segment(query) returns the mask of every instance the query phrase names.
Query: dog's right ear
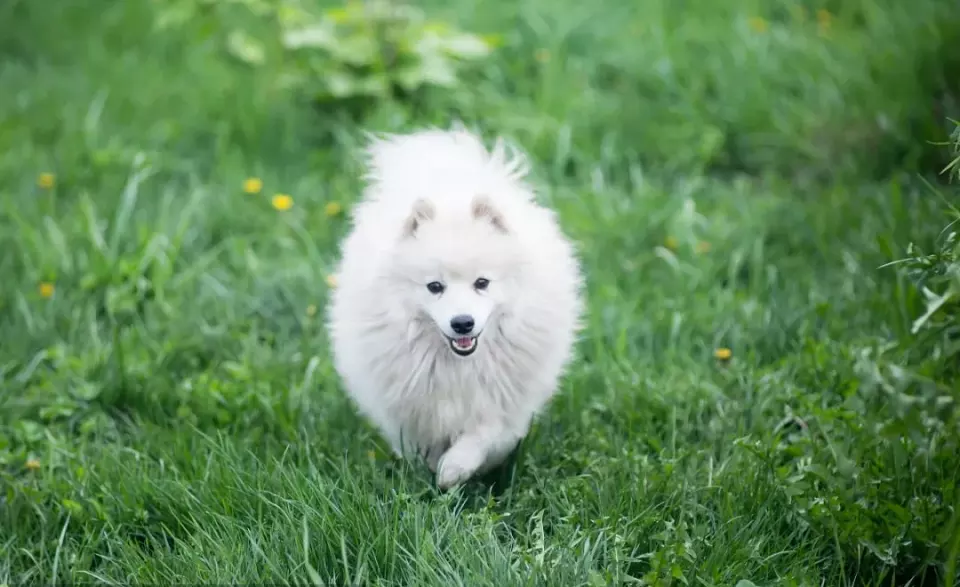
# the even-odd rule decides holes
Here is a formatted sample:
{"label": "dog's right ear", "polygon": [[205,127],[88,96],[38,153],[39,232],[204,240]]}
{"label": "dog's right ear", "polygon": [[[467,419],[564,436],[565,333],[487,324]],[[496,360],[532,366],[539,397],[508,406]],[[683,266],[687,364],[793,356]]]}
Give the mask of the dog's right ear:
{"label": "dog's right ear", "polygon": [[432,204],[428,201],[421,198],[414,203],[413,208],[410,215],[404,223],[403,238],[409,238],[414,236],[421,225],[425,222],[433,219],[435,210]]}

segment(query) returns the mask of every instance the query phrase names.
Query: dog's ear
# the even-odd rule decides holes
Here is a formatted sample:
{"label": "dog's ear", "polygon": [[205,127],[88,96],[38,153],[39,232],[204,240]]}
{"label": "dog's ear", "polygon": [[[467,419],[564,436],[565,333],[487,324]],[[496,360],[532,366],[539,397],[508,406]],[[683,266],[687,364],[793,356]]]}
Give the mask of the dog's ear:
{"label": "dog's ear", "polygon": [[433,219],[435,210],[432,204],[428,201],[421,198],[417,200],[414,204],[410,215],[404,223],[403,238],[409,238],[414,236],[422,223]]}
{"label": "dog's ear", "polygon": [[472,204],[472,212],[475,219],[488,222],[498,231],[504,234],[508,232],[503,216],[494,206],[492,201],[486,194],[480,194],[475,197]]}

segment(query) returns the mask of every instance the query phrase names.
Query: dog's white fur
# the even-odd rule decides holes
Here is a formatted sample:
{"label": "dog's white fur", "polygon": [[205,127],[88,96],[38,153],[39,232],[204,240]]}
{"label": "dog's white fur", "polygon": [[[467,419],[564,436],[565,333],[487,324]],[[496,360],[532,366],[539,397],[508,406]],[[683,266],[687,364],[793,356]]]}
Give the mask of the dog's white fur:
{"label": "dog's white fur", "polygon": [[[527,433],[532,419],[550,400],[571,357],[582,314],[582,278],[573,247],[560,230],[553,212],[535,203],[533,190],[525,183],[526,160],[499,140],[489,152],[479,137],[458,126],[451,130],[424,130],[410,134],[372,137],[368,150],[367,187],[354,210],[352,230],[342,245],[337,281],[327,313],[335,366],[356,406],[381,430],[399,456],[424,456],[442,489],[454,486],[501,463]],[[472,315],[479,336],[474,354],[462,357],[452,351],[450,318],[463,314]],[[446,285],[442,294],[430,293],[426,284],[436,281]],[[476,278],[490,280],[485,291],[474,287]]]}

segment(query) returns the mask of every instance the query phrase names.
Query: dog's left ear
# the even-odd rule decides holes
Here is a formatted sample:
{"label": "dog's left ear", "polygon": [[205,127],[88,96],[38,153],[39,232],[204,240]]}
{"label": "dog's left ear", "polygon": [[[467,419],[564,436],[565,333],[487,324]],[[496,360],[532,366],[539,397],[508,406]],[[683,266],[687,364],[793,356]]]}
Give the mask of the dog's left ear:
{"label": "dog's left ear", "polygon": [[499,232],[507,235],[508,231],[503,216],[494,206],[490,198],[484,194],[480,194],[475,197],[472,204],[472,212],[475,219],[488,222]]}

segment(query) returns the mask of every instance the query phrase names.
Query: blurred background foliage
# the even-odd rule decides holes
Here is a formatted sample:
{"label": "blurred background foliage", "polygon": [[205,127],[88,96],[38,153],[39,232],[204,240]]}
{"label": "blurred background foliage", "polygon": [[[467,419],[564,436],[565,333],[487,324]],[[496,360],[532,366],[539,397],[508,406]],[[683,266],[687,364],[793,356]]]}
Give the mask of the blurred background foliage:
{"label": "blurred background foliage", "polygon": [[[183,64],[176,76],[144,81],[155,85],[216,75],[224,77],[182,93],[192,102],[231,98],[239,103],[223,115],[243,116],[251,108],[307,99],[317,107],[308,124],[323,136],[344,116],[376,126],[459,116],[467,120],[502,119],[502,130],[521,135],[537,153],[547,157],[558,136],[576,137],[561,163],[571,168],[600,146],[619,153],[621,162],[638,160],[662,172],[783,173],[817,177],[868,171],[879,177],[894,169],[928,170],[943,161],[943,151],[930,143],[946,138],[960,87],[960,35],[955,3],[938,1],[854,0],[787,2],[725,0],[569,3],[552,10],[542,3],[425,2],[415,6],[382,2],[353,2],[342,5],[292,0],[181,0],[136,2],[93,11],[85,1],[57,0],[57,8],[78,32],[96,29],[99,39],[83,48],[85,63],[116,71],[134,65],[112,57],[147,38],[167,69]],[[7,21],[23,23],[1,41],[9,55],[77,59],[72,46],[41,35],[60,33],[54,28],[29,25],[47,19],[49,10],[16,0],[5,7]],[[223,66],[207,72],[200,63],[229,58],[255,71],[246,74]],[[264,136],[239,119],[229,125],[252,140]],[[157,89],[157,100],[176,90]]]}

